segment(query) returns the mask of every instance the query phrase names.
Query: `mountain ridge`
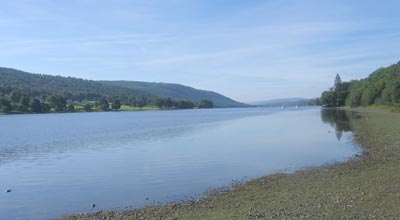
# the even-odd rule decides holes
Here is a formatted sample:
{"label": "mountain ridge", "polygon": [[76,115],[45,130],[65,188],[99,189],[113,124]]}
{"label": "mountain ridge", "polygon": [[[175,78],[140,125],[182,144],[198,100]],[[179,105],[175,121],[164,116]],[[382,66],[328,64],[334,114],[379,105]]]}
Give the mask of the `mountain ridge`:
{"label": "mountain ridge", "polygon": [[269,107],[291,106],[304,106],[308,105],[309,101],[313,100],[311,99],[304,98],[298,97],[294,97],[290,98],[286,98],[274,99],[264,101],[260,101],[249,103],[256,106]]}

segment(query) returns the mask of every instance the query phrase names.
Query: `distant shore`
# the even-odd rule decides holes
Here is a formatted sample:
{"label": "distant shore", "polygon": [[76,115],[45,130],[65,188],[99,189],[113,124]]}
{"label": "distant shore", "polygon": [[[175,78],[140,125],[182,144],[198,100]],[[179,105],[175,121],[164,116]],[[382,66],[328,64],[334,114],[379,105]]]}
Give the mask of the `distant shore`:
{"label": "distant shore", "polygon": [[63,217],[60,219],[400,219],[400,149],[400,114],[391,112],[387,110],[365,108],[367,109],[345,109],[357,115],[351,120],[351,126],[354,131],[355,142],[364,147],[364,153],[344,163],[340,163],[302,170],[291,174],[276,174],[256,179],[246,183],[237,185],[232,190],[210,192],[209,196],[199,201],[191,201],[155,206],[150,206],[140,209],[117,212],[109,211],[86,214],[76,214]]}
{"label": "distant shore", "polygon": [[106,111],[96,110],[96,109],[89,111],[85,111],[81,109],[80,109],[73,111],[53,111],[40,113],[30,112],[12,112],[8,113],[0,112],[0,115],[19,115],[36,114],[34,115],[41,114],[56,114],[63,113],[61,114],[70,113],[86,113],[105,112],[121,112],[140,111],[149,111],[160,110],[164,110],[157,107],[150,106],[141,108],[142,109],[138,108],[128,107],[130,106],[124,107],[124,106],[120,108],[122,109],[116,110],[112,110]]}

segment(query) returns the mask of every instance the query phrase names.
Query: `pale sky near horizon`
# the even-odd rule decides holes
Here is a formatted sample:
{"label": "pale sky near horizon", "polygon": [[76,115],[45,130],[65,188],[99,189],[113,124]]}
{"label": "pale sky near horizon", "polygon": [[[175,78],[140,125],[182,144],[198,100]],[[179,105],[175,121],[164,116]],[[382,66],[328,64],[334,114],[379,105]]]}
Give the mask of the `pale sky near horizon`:
{"label": "pale sky near horizon", "polygon": [[13,68],[31,72],[99,80],[129,80],[178,83],[201,89],[212,90],[242,102],[248,102],[289,97],[317,97],[324,90],[332,86],[335,75],[339,73],[344,80],[364,78],[379,67],[397,63],[400,59],[400,1],[394,0],[302,0],[262,0],[147,0],[139,1],[129,0],[18,0],[10,1],[0,0],[0,66]]}

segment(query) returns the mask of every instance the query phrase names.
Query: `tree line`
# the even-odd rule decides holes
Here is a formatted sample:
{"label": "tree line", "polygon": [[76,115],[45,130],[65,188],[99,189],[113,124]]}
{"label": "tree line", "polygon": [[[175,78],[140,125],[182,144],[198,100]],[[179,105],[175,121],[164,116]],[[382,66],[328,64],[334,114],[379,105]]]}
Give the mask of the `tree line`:
{"label": "tree line", "polygon": [[15,90],[8,94],[0,93],[0,112],[7,113],[36,113],[59,112],[76,112],[76,106],[79,105],[83,107],[82,110],[87,112],[94,111],[105,111],[120,110],[123,104],[130,107],[141,109],[146,106],[156,106],[162,109],[182,109],[205,108],[213,108],[213,102],[209,100],[203,100],[199,103],[195,103],[191,101],[179,100],[174,100],[170,98],[154,98],[150,99],[146,96],[131,96],[126,99],[121,99],[118,97],[101,97],[93,101],[77,102],[61,95],[51,95],[44,98],[40,97],[33,97]]}
{"label": "tree line", "polygon": [[367,78],[359,80],[352,80],[344,83],[338,73],[336,76],[333,87],[328,90],[323,92],[320,99],[321,104],[328,107],[347,106],[356,107],[361,106],[380,105],[391,106],[395,108],[400,108],[400,62],[385,68],[380,68],[372,73]]}

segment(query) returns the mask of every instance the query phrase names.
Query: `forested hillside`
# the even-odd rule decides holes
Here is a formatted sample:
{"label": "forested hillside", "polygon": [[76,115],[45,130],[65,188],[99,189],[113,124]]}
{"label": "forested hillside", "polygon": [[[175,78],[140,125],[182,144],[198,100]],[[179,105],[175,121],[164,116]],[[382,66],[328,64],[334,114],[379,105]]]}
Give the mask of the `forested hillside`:
{"label": "forested hillside", "polygon": [[[75,111],[77,106],[82,110],[88,111],[99,110],[103,111],[114,110],[118,110],[125,105],[124,109],[137,108],[141,109],[146,106],[163,109],[213,108],[214,107],[213,98],[217,97],[215,100],[219,101],[218,97],[221,95],[210,92],[207,93],[214,95],[196,97],[191,99],[187,96],[177,95],[181,92],[183,93],[189,90],[196,90],[189,87],[185,87],[187,90],[178,91],[175,93],[163,91],[165,95],[160,95],[152,94],[141,87],[135,88],[97,81],[81,79],[77,78],[28,73],[23,71],[7,68],[0,68],[0,112],[9,113],[35,112],[35,113],[55,111],[56,112]],[[226,105],[220,105],[219,107],[226,107]],[[154,85],[153,90],[158,89]]]}
{"label": "forested hillside", "polygon": [[151,95],[137,90],[105,85],[95,81],[76,78],[39,74],[34,74],[8,68],[0,68],[0,92],[4,94],[11,93],[9,92],[15,90],[28,95],[38,97],[45,97],[51,95],[63,95],[65,98],[77,101],[88,100],[93,100],[103,96],[117,96],[124,99],[128,96],[135,96],[142,95],[150,97]]}
{"label": "forested hillside", "polygon": [[178,84],[164,83],[152,83],[148,82],[128,81],[99,81],[106,85],[110,85],[133,89],[145,92],[152,95],[160,97],[172,97],[178,100],[190,100],[194,102],[198,102],[205,99],[213,101],[215,107],[244,107],[248,105],[246,105],[235,101],[229,98],[219,94],[215,92],[196,89],[186,86]]}
{"label": "forested hillside", "polygon": [[361,106],[380,105],[391,106],[395,108],[400,108],[400,62],[385,68],[380,68],[372,73],[367,78],[359,80],[353,80],[349,82],[343,82],[338,74],[335,80],[334,86],[328,91],[323,92],[321,98],[321,103],[326,106],[343,106],[345,105],[353,107]]}

